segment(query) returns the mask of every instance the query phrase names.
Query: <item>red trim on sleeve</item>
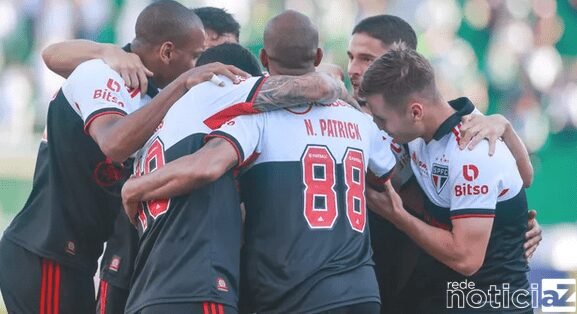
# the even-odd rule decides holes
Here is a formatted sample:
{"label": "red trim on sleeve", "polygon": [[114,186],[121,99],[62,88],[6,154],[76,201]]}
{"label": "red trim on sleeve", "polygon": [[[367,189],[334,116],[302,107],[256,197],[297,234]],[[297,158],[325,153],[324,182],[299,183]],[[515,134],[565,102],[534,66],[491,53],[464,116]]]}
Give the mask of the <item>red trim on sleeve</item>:
{"label": "red trim on sleeve", "polygon": [[495,216],[495,214],[465,214],[461,215],[456,215],[451,217],[450,219],[452,220],[456,219],[469,218],[494,218]]}
{"label": "red trim on sleeve", "polygon": [[93,116],[91,116],[87,122],[86,122],[84,127],[84,131],[88,136],[89,134],[89,128],[92,122],[97,118],[101,116],[107,115],[111,114],[110,115],[114,114],[115,115],[126,116],[126,113],[123,113],[118,111],[114,111],[110,110],[112,111],[105,111],[98,113]]}
{"label": "red trim on sleeve", "polygon": [[311,104],[310,103],[309,108],[302,112],[297,112],[290,109],[292,108],[283,108],[287,111],[293,114],[300,115],[304,115],[308,113],[312,110],[313,105]]}
{"label": "red trim on sleeve", "polygon": [[59,295],[60,285],[60,264],[56,263],[55,264],[55,272],[54,279],[55,283],[54,288],[54,299],[53,303],[54,307],[53,308],[53,312],[54,314],[58,314],[59,313],[60,299],[59,301],[60,293]]}
{"label": "red trim on sleeve", "polygon": [[243,160],[241,150],[241,148],[237,146],[237,145],[234,140],[231,139],[226,136],[218,134],[208,134],[204,139],[207,143],[210,139],[215,138],[221,138],[225,140],[231,144],[235,150],[237,157],[238,161],[237,162],[237,167],[239,167],[243,164]]}
{"label": "red trim on sleeve", "polygon": [[260,155],[260,153],[256,152],[256,151],[252,153],[250,157],[245,160],[245,161],[240,164],[239,168],[242,168],[247,166],[253,163]]}

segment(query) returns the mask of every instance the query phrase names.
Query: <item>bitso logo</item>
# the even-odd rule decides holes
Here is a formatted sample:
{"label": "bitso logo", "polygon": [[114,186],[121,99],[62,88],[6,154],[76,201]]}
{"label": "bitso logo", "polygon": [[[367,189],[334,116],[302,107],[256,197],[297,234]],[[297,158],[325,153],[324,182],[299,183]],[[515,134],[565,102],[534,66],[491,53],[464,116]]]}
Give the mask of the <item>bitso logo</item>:
{"label": "bitso logo", "polygon": [[473,181],[478,178],[479,172],[478,168],[474,165],[470,164],[471,165],[463,165],[463,174],[464,178],[468,181]]}
{"label": "bitso logo", "polygon": [[[454,190],[455,196],[468,196],[484,194],[488,194],[489,190],[488,185],[478,185],[466,183],[454,186]],[[478,167],[472,164],[463,165],[463,176],[466,181],[472,182],[476,180],[479,175],[479,171]]]}

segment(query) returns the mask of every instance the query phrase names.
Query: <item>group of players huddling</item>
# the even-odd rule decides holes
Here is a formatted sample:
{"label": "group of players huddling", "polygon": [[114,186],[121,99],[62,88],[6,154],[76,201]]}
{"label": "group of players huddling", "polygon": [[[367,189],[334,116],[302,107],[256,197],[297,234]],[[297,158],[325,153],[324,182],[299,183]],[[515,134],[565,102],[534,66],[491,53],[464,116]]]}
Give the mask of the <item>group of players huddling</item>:
{"label": "group of players huddling", "polygon": [[[383,15],[366,18],[354,27],[348,49],[348,73],[354,92],[349,95],[335,66],[321,64],[318,30],[308,17],[295,11],[285,11],[270,20],[264,31],[260,62],[269,73],[263,75],[256,57],[238,44],[239,24],[225,10],[208,7],[189,9],[174,1],[162,0],[147,6],[137,18],[134,41],[122,48],[77,39],[45,48],[43,58],[49,68],[68,79],[49,104],[46,130],[39,149],[32,192],[0,240],[0,288],[9,313],[412,313],[478,312],[533,313],[529,303],[490,302],[479,308],[446,309],[446,282],[471,281],[480,289],[507,284],[511,290],[528,288],[527,261],[540,242],[541,232],[533,211],[528,211],[524,188],[530,184],[533,174],[527,151],[505,117],[481,115],[467,97],[446,101],[437,89],[431,64],[415,50],[418,42],[411,26],[397,16]],[[97,297],[92,281],[105,243]]]}

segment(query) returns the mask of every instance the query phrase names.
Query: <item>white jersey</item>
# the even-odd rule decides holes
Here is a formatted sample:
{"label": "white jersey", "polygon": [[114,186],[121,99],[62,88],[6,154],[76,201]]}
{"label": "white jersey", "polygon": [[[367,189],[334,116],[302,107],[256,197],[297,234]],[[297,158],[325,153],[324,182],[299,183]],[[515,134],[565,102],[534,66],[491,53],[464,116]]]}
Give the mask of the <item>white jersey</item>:
{"label": "white jersey", "polygon": [[80,64],[72,73],[66,82],[62,85],[62,92],[75,112],[83,119],[85,131],[88,131],[90,124],[96,117],[107,114],[127,115],[147,104],[152,98],[148,95],[141,95],[140,89],[132,89],[127,87],[118,73],[117,73],[100,59],[93,59]]}
{"label": "white jersey", "polygon": [[427,144],[421,137],[408,144],[411,158],[411,166],[417,180],[431,202],[437,206],[450,209],[450,218],[454,219],[462,217],[493,215],[497,203],[513,198],[519,193],[523,186],[522,180],[518,171],[515,160],[503,141],[497,141],[496,152],[492,157],[488,155],[488,141],[483,141],[472,150],[467,149],[461,150],[458,145],[460,135],[459,131],[461,116],[473,112],[474,106],[470,102],[441,125],[431,141]]}
{"label": "white jersey", "polygon": [[244,259],[247,286],[240,290],[245,292],[249,310],[258,312],[293,313],[328,310],[354,302],[378,302],[379,294],[372,263],[367,223],[365,192],[365,172],[368,168],[377,176],[386,180],[396,161],[390,150],[390,138],[377,128],[370,117],[352,108],[347,104],[339,101],[329,105],[307,106],[235,118],[209,136],[227,139],[237,150],[239,165],[244,166],[240,177],[241,195],[246,207]]}
{"label": "white jersey", "polygon": [[[497,140],[495,155],[489,156],[488,141],[482,141],[472,150],[467,149],[461,150],[458,145],[460,137],[460,123],[462,116],[473,112],[474,105],[466,98],[460,98],[449,103],[458,111],[442,123],[429,143],[420,138],[408,143],[411,160],[411,166],[418,182],[428,198],[425,202],[428,223],[434,226],[450,230],[455,219],[478,217],[494,218],[484,262],[480,270],[467,279],[475,283],[475,288],[488,292],[490,285],[500,287],[504,284],[509,285],[511,290],[528,289],[526,274],[528,268],[523,249],[524,235],[527,229],[527,203],[522,181],[514,158],[504,143]],[[453,280],[458,281],[466,279],[459,274],[426,255],[419,264],[428,275],[428,281],[437,283],[428,288],[432,294],[441,294],[437,287],[446,287],[446,282]],[[483,309],[491,309],[488,303]],[[528,299],[523,296],[524,303]]]}

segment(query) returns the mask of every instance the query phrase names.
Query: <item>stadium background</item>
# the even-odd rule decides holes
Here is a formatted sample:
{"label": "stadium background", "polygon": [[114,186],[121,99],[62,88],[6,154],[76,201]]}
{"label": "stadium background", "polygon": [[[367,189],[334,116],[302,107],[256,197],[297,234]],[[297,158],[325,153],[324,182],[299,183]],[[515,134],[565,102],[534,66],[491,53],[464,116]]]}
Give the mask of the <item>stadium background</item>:
{"label": "stadium background", "polygon": [[[576,277],[577,267],[577,64],[577,0],[270,0],[180,0],[183,4],[192,7],[207,5],[226,8],[241,24],[241,43],[257,54],[262,45],[262,32],[267,20],[284,9],[295,9],[310,16],[320,29],[322,46],[325,50],[325,61],[339,64],[346,73],[347,56],[346,50],[352,27],[363,17],[384,13],[397,15],[407,20],[417,31],[419,43],[418,50],[429,58],[436,68],[442,89],[447,98],[467,95],[485,112],[502,114],[510,119],[530,150],[535,171],[535,180],[528,193],[530,207],[539,210],[538,219],[544,230],[544,239],[531,262],[531,278],[536,281],[543,277]],[[131,41],[136,15],[151,1],[139,0],[0,0],[0,231],[21,208],[30,191],[37,146],[44,126],[48,101],[61,84],[62,79],[48,71],[40,59],[40,51],[50,43],[73,38],[83,38],[120,44]]]}

